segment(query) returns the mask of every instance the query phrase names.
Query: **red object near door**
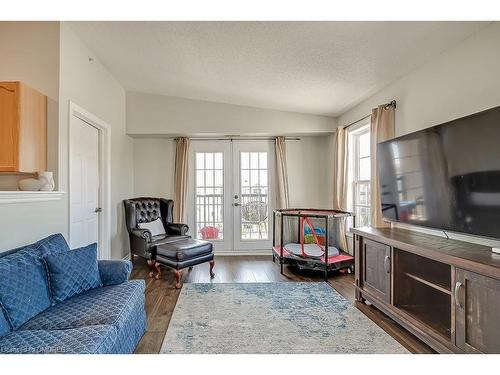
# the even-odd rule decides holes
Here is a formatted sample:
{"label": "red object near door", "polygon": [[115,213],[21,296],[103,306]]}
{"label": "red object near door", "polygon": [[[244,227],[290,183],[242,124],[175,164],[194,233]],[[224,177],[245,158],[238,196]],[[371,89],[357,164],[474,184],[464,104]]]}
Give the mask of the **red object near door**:
{"label": "red object near door", "polygon": [[207,227],[203,227],[200,231],[202,238],[202,239],[206,240],[211,239],[218,239],[219,237],[219,229],[215,227],[209,226],[205,226]]}

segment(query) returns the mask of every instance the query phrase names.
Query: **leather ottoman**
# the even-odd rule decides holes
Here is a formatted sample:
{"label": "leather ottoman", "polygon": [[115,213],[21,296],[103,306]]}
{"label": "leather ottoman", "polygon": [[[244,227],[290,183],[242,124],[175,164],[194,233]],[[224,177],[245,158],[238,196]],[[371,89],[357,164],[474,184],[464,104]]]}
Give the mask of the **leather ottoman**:
{"label": "leather ottoman", "polygon": [[191,270],[193,266],[207,262],[210,264],[209,270],[211,279],[215,276],[213,269],[215,264],[214,257],[213,247],[212,243],[205,241],[189,238],[163,244],[157,246],[156,251],[155,268],[157,272],[151,272],[149,275],[158,279],[162,276],[160,266],[165,266],[174,269],[176,280],[176,288],[180,288],[180,283],[182,275],[182,269],[189,267]]}

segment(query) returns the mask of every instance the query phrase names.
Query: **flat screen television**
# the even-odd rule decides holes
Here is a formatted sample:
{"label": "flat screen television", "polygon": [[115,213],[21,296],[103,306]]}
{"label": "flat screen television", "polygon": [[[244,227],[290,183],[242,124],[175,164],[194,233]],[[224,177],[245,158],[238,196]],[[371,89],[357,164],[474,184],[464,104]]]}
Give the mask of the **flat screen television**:
{"label": "flat screen television", "polygon": [[500,106],[491,109],[383,142],[377,145],[377,153],[381,199],[383,215],[387,220],[433,228],[500,239]]}

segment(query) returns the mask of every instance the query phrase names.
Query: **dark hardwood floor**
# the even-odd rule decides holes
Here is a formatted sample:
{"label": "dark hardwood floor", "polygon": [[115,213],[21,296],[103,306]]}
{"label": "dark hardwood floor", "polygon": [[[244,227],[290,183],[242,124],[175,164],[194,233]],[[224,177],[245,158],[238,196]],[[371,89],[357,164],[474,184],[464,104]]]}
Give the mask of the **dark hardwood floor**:
{"label": "dark hardwood floor", "polygon": [[[218,256],[216,260],[215,271],[216,277],[210,281],[208,264],[196,266],[191,271],[184,269],[183,282],[202,283],[208,282],[217,283],[269,282],[286,281],[290,282],[303,281],[323,281],[322,272],[300,271],[285,267],[285,276],[280,274],[279,265],[271,261],[271,256]],[[160,349],[173,311],[180,291],[176,289],[173,271],[165,268],[159,281],[149,277],[149,269],[144,259],[136,258],[132,274],[132,279],[144,279],[146,283],[146,309],[148,321],[147,331],[136,349],[136,353],[158,353]],[[347,299],[352,302],[367,316],[404,346],[412,353],[435,353],[432,349],[372,306],[359,303],[354,300],[354,276],[348,274],[332,273],[328,283]]]}

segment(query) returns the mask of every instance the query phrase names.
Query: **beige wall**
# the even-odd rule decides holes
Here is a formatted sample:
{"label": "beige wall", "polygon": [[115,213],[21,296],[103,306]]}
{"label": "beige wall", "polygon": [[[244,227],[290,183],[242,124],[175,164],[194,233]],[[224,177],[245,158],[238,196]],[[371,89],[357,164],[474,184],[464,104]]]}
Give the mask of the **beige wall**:
{"label": "beige wall", "polygon": [[[394,99],[397,101],[396,119],[396,136],[412,132],[489,108],[500,105],[500,47],[500,22],[495,22],[423,66],[395,82],[354,108],[340,116],[338,125],[346,125],[370,113],[371,108]],[[490,241],[468,236],[453,235],[454,237],[493,246],[500,246],[500,241]],[[430,232],[442,235],[442,232]]]}
{"label": "beige wall", "polygon": [[[58,160],[57,149],[58,119],[59,66],[59,22],[0,22],[0,49],[2,53],[2,62],[0,66],[0,81],[21,81],[40,92],[48,97],[48,170],[53,171],[57,180],[57,164]],[[17,181],[30,176],[21,176],[13,174],[1,174],[0,179],[0,190],[17,190]]]}
{"label": "beige wall", "polygon": [[[61,186],[66,192],[68,187],[68,150],[69,102],[71,101],[90,112],[110,125],[111,132],[111,253],[113,258],[121,258],[128,254],[129,248],[124,219],[122,200],[133,195],[133,146],[132,139],[126,134],[125,107],[125,90],[103,65],[96,59],[89,61],[89,57],[95,57],[91,51],[84,45],[71,29],[69,25],[63,22],[61,26],[60,43],[60,94],[59,99],[60,107],[59,111],[60,125],[60,150]],[[65,230],[67,234],[68,201],[66,198],[64,210],[66,221]]]}
{"label": "beige wall", "polygon": [[495,106],[500,105],[500,75],[498,67],[500,63],[500,22],[495,22],[480,31],[453,48],[446,51],[436,58],[404,77],[391,84],[379,92],[345,113],[338,118],[339,125],[346,125],[363,117],[370,114],[371,108],[394,99],[397,101],[396,119],[396,132],[397,136],[425,128]]}
{"label": "beige wall", "polygon": [[331,174],[332,164],[329,158],[330,152],[330,144],[328,136],[316,137],[301,137],[301,141],[287,141],[286,145],[287,151],[287,162],[289,182],[290,206],[304,208],[330,208],[332,203],[330,197]]}
{"label": "beige wall", "polygon": [[331,132],[335,127],[335,119],[328,117],[303,114],[227,104],[196,100],[191,100],[165,96],[132,92],[127,92],[127,132],[131,135],[159,135],[163,134],[174,135],[249,135],[314,134]]}
{"label": "beige wall", "polygon": [[174,173],[175,143],[173,139],[161,138],[137,138],[133,140],[134,156],[133,167],[134,165],[134,197],[145,196],[162,197],[174,199],[174,186],[173,179]]}
{"label": "beige wall", "polygon": [[[299,141],[291,140],[287,142],[287,157],[290,192],[290,205],[296,207],[330,207],[329,193],[331,176],[328,157],[329,151],[329,137],[309,137],[305,136]],[[134,138],[134,196],[153,196],[173,198],[174,194],[173,174],[175,151],[174,140],[164,138]]]}
{"label": "beige wall", "polygon": [[[0,50],[2,54],[0,66],[0,81],[15,80],[24,82],[48,97],[48,169],[57,173],[58,156],[57,152],[58,126],[59,69],[59,22],[0,22]],[[0,252],[32,242],[52,233],[65,232],[64,201],[51,201],[47,202],[8,204],[0,204]],[[17,190],[17,181],[25,176],[1,174],[0,179],[0,190]]]}

